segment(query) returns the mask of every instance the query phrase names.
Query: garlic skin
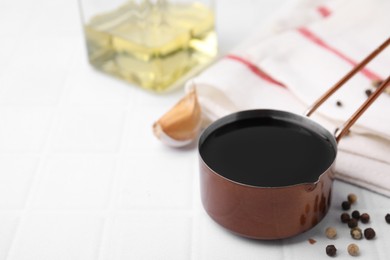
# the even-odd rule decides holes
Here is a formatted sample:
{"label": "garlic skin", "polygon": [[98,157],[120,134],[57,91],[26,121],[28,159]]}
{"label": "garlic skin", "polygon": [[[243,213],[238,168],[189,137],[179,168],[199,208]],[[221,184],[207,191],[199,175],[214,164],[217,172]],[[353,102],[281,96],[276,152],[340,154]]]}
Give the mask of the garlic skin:
{"label": "garlic skin", "polygon": [[173,147],[181,147],[190,144],[198,135],[200,131],[202,121],[201,110],[196,93],[195,88],[192,88],[188,94],[177,103],[174,107],[161,117],[158,121],[153,124],[153,131],[156,137],[166,144]]}

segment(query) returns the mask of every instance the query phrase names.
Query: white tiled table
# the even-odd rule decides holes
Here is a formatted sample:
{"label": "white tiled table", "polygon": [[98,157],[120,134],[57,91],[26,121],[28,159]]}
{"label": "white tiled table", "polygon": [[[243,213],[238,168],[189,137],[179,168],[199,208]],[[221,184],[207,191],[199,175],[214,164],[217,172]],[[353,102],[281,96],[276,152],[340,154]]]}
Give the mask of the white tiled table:
{"label": "white tiled table", "polygon": [[[152,136],[151,127],[152,122],[170,108],[183,94],[180,90],[165,96],[155,96],[95,71],[86,63],[86,56],[76,1],[22,0],[0,0],[0,260],[57,260],[182,259],[328,259],[323,250],[328,243],[333,243],[340,248],[338,259],[351,259],[346,252],[346,246],[351,240],[347,231],[339,222],[339,204],[348,192],[355,192],[359,197],[358,209],[371,213],[373,226],[379,232],[376,241],[359,241],[363,259],[389,259],[390,226],[383,221],[384,212],[390,211],[390,199],[340,182],[335,183],[334,205],[326,219],[309,232],[288,240],[267,242],[247,240],[233,235],[216,225],[205,213],[200,203],[196,149],[175,150],[164,146]],[[232,48],[285,1],[219,0],[218,5],[218,27],[223,52]],[[335,225],[341,232],[336,241],[326,241],[322,230],[329,225]],[[319,242],[312,246],[307,241],[311,236]]]}

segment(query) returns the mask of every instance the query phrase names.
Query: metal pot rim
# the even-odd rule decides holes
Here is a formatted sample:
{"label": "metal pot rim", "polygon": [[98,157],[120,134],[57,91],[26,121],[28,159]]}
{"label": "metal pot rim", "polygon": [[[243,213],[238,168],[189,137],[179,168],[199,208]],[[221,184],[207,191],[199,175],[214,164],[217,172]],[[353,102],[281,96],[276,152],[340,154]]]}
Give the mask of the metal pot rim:
{"label": "metal pot rim", "polygon": [[[208,168],[211,172],[224,179],[235,184],[252,188],[261,189],[283,189],[301,186],[309,186],[315,185],[319,182],[323,175],[327,173],[334,164],[337,157],[337,142],[333,134],[332,134],[325,128],[308,117],[302,116],[286,111],[266,109],[253,109],[249,110],[245,110],[233,113],[223,117],[210,124],[202,133],[198,141],[198,154],[204,166]],[[267,117],[271,118],[274,120],[279,120],[297,125],[315,133],[331,143],[335,153],[334,158],[328,167],[319,175],[317,180],[313,182],[306,182],[289,185],[272,187],[251,185],[239,182],[228,178],[214,171],[205,161],[200,150],[202,145],[211,134],[218,129],[228,124],[240,121],[241,120],[256,118],[265,118]]]}

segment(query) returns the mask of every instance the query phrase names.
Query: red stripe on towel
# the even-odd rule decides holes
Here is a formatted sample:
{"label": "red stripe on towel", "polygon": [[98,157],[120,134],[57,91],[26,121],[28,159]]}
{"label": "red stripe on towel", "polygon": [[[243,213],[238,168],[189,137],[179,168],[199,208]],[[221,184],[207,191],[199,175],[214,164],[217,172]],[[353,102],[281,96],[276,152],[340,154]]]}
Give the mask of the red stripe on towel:
{"label": "red stripe on towel", "polygon": [[318,5],[317,10],[322,17],[328,17],[331,13],[330,9],[326,8],[328,7],[323,6],[319,6]]}
{"label": "red stripe on towel", "polygon": [[279,86],[285,88],[285,85],[278,81],[273,78],[254,64],[246,60],[241,57],[234,55],[230,54],[224,57],[226,58],[237,61],[248,67],[252,72],[264,80]]}
{"label": "red stripe on towel", "polygon": [[[356,66],[358,63],[353,60],[342,53],[333,47],[328,44],[308,29],[304,27],[300,27],[299,29],[298,27],[298,32],[306,38],[321,47],[331,52],[340,58],[347,62],[353,66]],[[365,76],[371,80],[379,80],[382,78],[381,77],[373,72],[366,68],[363,68],[360,72]]]}

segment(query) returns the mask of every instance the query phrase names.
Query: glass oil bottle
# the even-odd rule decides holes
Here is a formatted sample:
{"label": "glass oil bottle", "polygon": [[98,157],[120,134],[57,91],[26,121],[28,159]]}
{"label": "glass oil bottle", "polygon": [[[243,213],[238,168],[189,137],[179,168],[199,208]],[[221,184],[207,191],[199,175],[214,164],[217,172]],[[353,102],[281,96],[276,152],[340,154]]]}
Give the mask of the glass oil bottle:
{"label": "glass oil bottle", "polygon": [[217,54],[217,42],[215,30],[215,19],[212,1],[180,1],[158,0],[79,0],[84,22],[84,30],[90,64],[99,70],[115,76],[148,90],[156,92],[163,92],[182,84],[186,79],[200,70],[210,63]]}

